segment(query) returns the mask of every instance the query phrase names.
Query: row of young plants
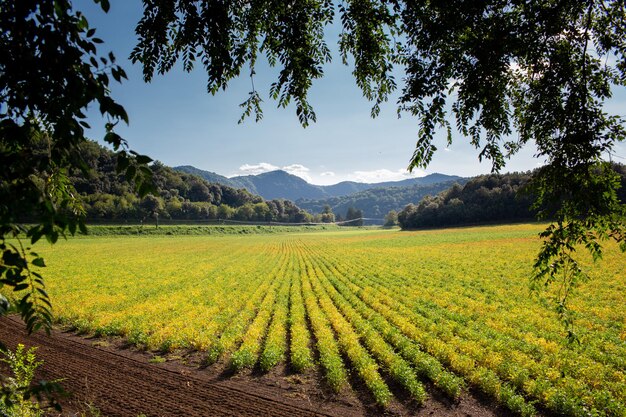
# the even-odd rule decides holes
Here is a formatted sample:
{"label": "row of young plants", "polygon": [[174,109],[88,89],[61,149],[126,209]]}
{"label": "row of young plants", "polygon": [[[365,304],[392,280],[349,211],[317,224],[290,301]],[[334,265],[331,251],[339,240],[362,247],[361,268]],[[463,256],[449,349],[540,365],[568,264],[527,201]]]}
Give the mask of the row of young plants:
{"label": "row of young plants", "polygon": [[[274,333],[269,335],[270,326],[270,322],[277,322],[280,318],[280,310],[287,310],[286,304],[281,307],[281,301],[286,301],[289,288],[289,281],[283,277],[288,273],[289,257],[286,253],[276,274],[276,278],[273,285],[268,291],[263,303],[259,306],[255,318],[250,324],[245,334],[242,333],[241,344],[237,350],[230,358],[230,367],[235,371],[255,366],[259,359],[259,353],[261,352],[263,340],[265,338],[265,347],[272,350],[272,346],[267,344],[271,342],[276,342],[279,337]],[[265,334],[269,334],[266,339]],[[284,338],[284,332],[281,337]]]}
{"label": "row of young plants", "polygon": [[[68,265],[76,270],[62,274],[60,283],[52,281],[51,290],[61,302],[56,304],[58,320],[81,331],[102,335],[121,335],[131,342],[144,348],[169,351],[178,348],[210,349],[215,342],[215,335],[220,334],[253,293],[264,294],[267,289],[266,275],[273,266],[277,250],[272,244],[255,253],[245,246],[233,246],[229,257],[224,256],[219,262],[207,262],[199,263],[198,259],[220,249],[216,244],[201,247],[181,245],[165,245],[151,241],[147,251],[138,251],[136,246],[121,242],[109,248],[108,243],[97,248],[97,252],[86,256],[82,265],[68,261]],[[239,263],[243,257],[255,262],[259,269],[257,273],[247,275],[245,286],[240,285],[241,273],[247,269]],[[184,254],[192,266],[183,270],[172,264]],[[149,257],[154,250],[163,264],[157,264]],[[97,263],[99,258],[108,260],[105,265]],[[74,276],[71,280],[63,279],[66,275]],[[67,249],[63,252],[67,255],[73,254]]]}
{"label": "row of young plants", "polygon": [[[250,366],[249,362],[253,360],[247,350],[257,351],[258,342],[266,328],[261,326],[267,323],[275,298],[275,291],[282,281],[279,272],[283,270],[288,258],[284,249],[278,258],[274,267],[265,277],[262,284],[230,320],[221,333],[216,334],[220,335],[207,351],[206,362],[210,364],[214,363],[224,356],[228,355],[246,341],[249,346],[238,354],[239,358],[231,358],[231,366],[235,369]],[[252,330],[251,334],[246,333],[250,322],[257,317],[259,312],[263,313]],[[245,299],[245,292],[238,295]],[[246,279],[245,285],[249,284]],[[270,312],[266,312],[269,307]]]}
{"label": "row of young plants", "polygon": [[[302,243],[292,244],[290,262],[284,262],[276,274],[283,278],[276,295],[268,295],[255,311],[255,317],[251,318],[252,313],[246,314],[248,319],[246,330],[239,326],[238,330],[243,331],[239,347],[229,358],[230,367],[235,371],[258,364],[262,370],[268,370],[281,361],[274,361],[269,365],[260,352],[272,351],[275,338],[282,339],[275,331],[274,323],[282,323],[287,303],[293,311],[299,311],[294,320],[290,320],[291,325],[298,323],[308,331],[305,320],[309,318],[315,337],[317,351],[329,385],[338,392],[347,384],[347,371],[343,358],[347,359],[351,366],[370,390],[377,404],[385,407],[393,396],[379,371],[379,367],[409,393],[417,403],[422,403],[426,397],[424,387],[417,378],[418,372],[387,343],[381,335],[345,303],[341,305],[329,295],[324,272],[312,256],[304,252]],[[290,350],[295,354],[300,350],[305,353],[297,356],[307,358],[304,365],[292,365],[297,371],[309,368],[312,364],[308,341],[294,339]],[[222,337],[228,337],[231,332],[228,327]],[[415,353],[409,357],[415,360]],[[306,310],[300,309],[303,303]],[[263,337],[265,327],[268,331]]]}
{"label": "row of young plants", "polygon": [[[419,403],[423,402],[426,396],[423,386],[417,377],[420,373],[416,369],[423,369],[421,377],[427,379],[430,371],[431,380],[437,381],[444,391],[454,397],[459,395],[463,385],[460,379],[447,371],[433,358],[419,350],[419,345],[411,342],[407,336],[398,337],[398,329],[388,322],[386,327],[391,339],[395,338],[398,345],[405,341],[404,351],[406,356],[414,361],[421,359],[415,368],[390,345],[380,333],[351,306],[332,284],[328,277],[333,275],[325,263],[313,254],[307,253],[302,244],[298,243],[294,249],[298,254],[301,289],[317,342],[316,347],[320,354],[320,360],[330,386],[339,391],[346,383],[344,357],[348,360],[351,366],[369,389],[378,405],[386,406],[391,398],[391,393],[380,373],[379,367],[403,388]],[[253,320],[248,313],[248,327],[241,339],[241,346],[230,358],[231,366],[236,370],[260,363],[259,354],[263,337],[262,329],[267,328],[270,321],[280,315],[280,303],[275,303],[275,291],[271,289],[256,312]],[[523,415],[530,415],[535,411],[506,388],[493,387],[494,382],[489,373],[484,371],[479,376],[488,382],[483,382],[485,393],[493,394],[496,389],[502,403]],[[279,293],[286,293],[286,287],[291,287],[294,276],[281,268],[278,273],[283,279]],[[269,330],[264,343],[267,348],[271,340]],[[417,332],[413,331],[408,333],[415,338]],[[368,305],[363,301],[362,307]]]}
{"label": "row of young plants", "polygon": [[372,394],[377,404],[384,406],[388,405],[392,395],[387,385],[378,371],[378,364],[361,344],[358,335],[347,320],[340,314],[332,303],[319,290],[317,281],[319,278],[311,261],[308,257],[302,256],[305,267],[305,273],[303,277],[304,282],[303,289],[306,293],[311,293],[315,298],[321,309],[322,314],[325,314],[331,326],[335,333],[341,351],[348,360],[358,375]]}
{"label": "row of young plants", "polygon": [[[624,407],[621,402],[624,378],[620,371],[601,369],[607,377],[605,388],[599,388],[583,380],[559,373],[558,363],[543,363],[536,361],[516,348],[515,339],[497,334],[486,335],[466,325],[460,326],[444,314],[436,314],[446,310],[427,308],[420,297],[407,288],[407,278],[396,277],[394,286],[394,274],[387,270],[380,279],[372,278],[372,273],[358,262],[350,263],[336,262],[342,271],[340,275],[351,276],[360,285],[354,285],[351,290],[380,311],[389,314],[398,313],[397,326],[403,325],[406,331],[412,333],[411,326],[405,323],[407,318],[418,330],[411,337],[419,341],[426,349],[438,354],[440,360],[450,368],[464,375],[469,381],[504,404],[510,404],[510,408],[519,409],[522,404],[518,395],[511,392],[512,387],[553,412],[568,415],[586,415],[591,412],[595,415],[624,415]],[[342,254],[332,253],[323,250],[322,259],[327,260]],[[513,386],[498,387],[497,379],[509,382]],[[471,370],[472,364],[481,368],[476,373]],[[465,353],[466,360],[456,352]],[[584,357],[583,363],[593,361]],[[446,352],[452,346],[455,352]],[[437,346],[443,342],[446,346]],[[415,303],[422,304],[415,308]],[[419,336],[420,331],[424,336]]]}
{"label": "row of young plants", "polygon": [[342,359],[339,345],[328,319],[321,310],[318,301],[313,293],[307,274],[306,264],[302,256],[298,256],[299,268],[299,273],[297,278],[299,282],[308,320],[311,326],[313,334],[315,338],[315,347],[319,356],[319,362],[324,372],[324,375],[328,386],[336,392],[340,392],[348,383],[348,372]]}
{"label": "row of young plants", "polygon": [[355,324],[359,328],[368,334],[376,331],[377,343],[381,344],[380,336],[407,361],[413,366],[415,371],[420,378],[431,382],[453,401],[458,398],[465,386],[463,380],[452,373],[445,370],[437,360],[428,354],[420,350],[419,346],[393,325],[383,316],[371,308],[362,300],[344,283],[336,278],[337,273],[332,266],[327,264],[322,260],[321,267],[324,271],[323,280],[328,283],[326,287],[329,294],[334,301]]}
{"label": "row of young plants", "polygon": [[[601,323],[592,324],[594,328],[593,337],[584,337],[583,342],[575,350],[568,346],[563,346],[562,327],[556,322],[551,322],[545,318],[545,310],[539,310],[528,304],[522,304],[518,298],[507,296],[506,289],[501,289],[497,294],[495,287],[485,288],[486,284],[478,277],[469,285],[464,285],[463,291],[451,292],[444,299],[440,296],[447,289],[432,284],[433,281],[446,282],[446,277],[439,273],[436,277],[421,275],[420,279],[429,280],[428,285],[423,285],[419,297],[413,300],[412,307],[420,314],[428,316],[435,306],[436,313],[458,323],[456,332],[478,331],[482,334],[489,332],[500,340],[505,339],[515,342],[515,352],[527,355],[536,361],[559,361],[562,366],[569,368],[567,373],[576,378],[580,377],[580,372],[585,370],[599,382],[609,380],[613,370],[623,370],[625,366],[626,347],[618,335],[609,336],[608,332],[601,331]],[[405,288],[410,281],[406,277],[406,269],[400,271],[382,264],[370,275],[388,289]],[[490,314],[488,325],[472,319],[483,315],[488,307],[507,314]],[[616,354],[610,355],[604,354],[608,350]],[[429,272],[434,269],[426,267]]]}
{"label": "row of young plants", "polygon": [[303,272],[301,259],[293,252],[292,257],[294,258],[293,267],[293,276],[291,281],[289,307],[290,364],[296,372],[304,372],[314,367],[313,355],[309,346],[309,344],[312,338],[307,321],[307,315],[304,300],[302,294],[302,290],[301,277]]}
{"label": "row of young plants", "polygon": [[[461,375],[484,394],[489,396],[512,411],[521,415],[534,415],[536,410],[522,398],[512,387],[504,383],[490,370],[477,365],[471,358],[456,351],[452,346],[443,343],[428,332],[415,326],[411,323],[409,315],[413,313],[405,311],[400,312],[383,304],[377,299],[378,295],[366,286],[360,287],[341,274],[337,274],[336,278],[342,278],[354,294],[365,304],[379,313],[411,340],[416,341],[418,349],[422,349],[456,373]],[[450,387],[440,384],[445,392],[452,393],[461,389],[456,387],[452,383]],[[443,381],[455,382],[459,379],[449,377]]]}
{"label": "row of young plants", "polygon": [[[509,380],[528,396],[540,402],[551,411],[576,415],[584,415],[590,412],[611,415],[621,415],[625,410],[618,400],[626,395],[624,383],[625,377],[623,372],[596,362],[591,358],[581,355],[573,348],[562,347],[549,353],[535,346],[531,349],[527,349],[529,345],[527,333],[518,338],[492,333],[488,336],[482,328],[467,326],[455,326],[454,321],[447,318],[444,309],[426,309],[420,300],[413,300],[407,297],[392,297],[397,301],[402,301],[407,305],[412,307],[410,311],[421,313],[412,315],[416,320],[423,320],[422,327],[437,322],[437,329],[432,332],[447,343],[454,343],[461,351],[466,352],[479,363],[493,370],[501,377]],[[388,301],[395,292],[392,284],[386,279],[384,285],[379,281],[381,291],[386,291]],[[596,374],[588,374],[586,379],[581,370],[595,369]],[[415,304],[422,304],[419,310],[415,308]],[[532,356],[524,352],[534,352]]]}
{"label": "row of young plants", "polygon": [[[207,363],[216,360],[225,352],[229,352],[238,345],[240,334],[237,330],[245,326],[250,315],[245,313],[253,311],[270,292],[276,280],[271,280],[278,265],[269,259],[279,256],[278,248],[266,248],[266,257],[255,258],[259,261],[257,273],[247,276],[245,287],[237,278],[236,271],[241,271],[241,267],[237,265],[237,258],[251,255],[246,251],[234,253],[232,258],[209,275],[211,282],[209,286],[207,280],[197,280],[173,294],[167,292],[161,296],[179,302],[170,308],[171,314],[175,316],[168,324],[167,329],[183,342],[170,345],[168,351],[181,347],[186,347],[191,343],[199,344],[200,349],[208,352]],[[204,314],[198,315],[206,306],[218,313],[213,315]],[[151,329],[151,334],[158,334],[159,328]],[[211,297],[210,302],[203,303],[201,299]],[[171,336],[165,340],[172,340]]]}
{"label": "row of young plants", "polygon": [[[351,342],[355,345],[360,341],[390,377],[409,393],[412,399],[421,405],[425,400],[427,395],[423,385],[418,379],[415,371],[405,359],[398,355],[370,323],[362,317],[329,285],[325,272],[319,263],[316,263],[313,257],[307,256],[312,269],[310,276],[314,277],[313,284],[313,289],[320,303],[328,314],[338,323],[335,330],[353,335]],[[370,374],[365,374],[364,381],[371,390],[377,400],[381,397],[383,406],[390,395],[388,388],[384,387],[378,379],[370,379]],[[360,362],[367,362],[367,353],[359,349],[354,348],[363,357]]]}

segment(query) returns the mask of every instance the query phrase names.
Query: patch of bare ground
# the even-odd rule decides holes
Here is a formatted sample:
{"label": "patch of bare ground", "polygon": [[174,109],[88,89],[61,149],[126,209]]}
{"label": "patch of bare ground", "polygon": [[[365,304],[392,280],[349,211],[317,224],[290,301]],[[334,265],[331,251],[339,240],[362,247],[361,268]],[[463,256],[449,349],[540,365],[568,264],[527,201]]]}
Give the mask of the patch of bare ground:
{"label": "patch of bare ground", "polygon": [[41,332],[28,336],[21,321],[13,317],[2,317],[0,321],[0,341],[12,349],[20,342],[28,346],[38,346],[37,357],[45,362],[36,378],[51,380],[63,378],[62,386],[73,395],[61,402],[64,408],[63,415],[93,415],[98,412],[103,416],[320,416],[402,416],[497,417],[508,416],[506,412],[468,393],[455,402],[448,400],[431,388],[429,400],[423,406],[418,406],[391,385],[397,397],[387,409],[378,409],[364,388],[352,379],[353,387],[335,395],[324,386],[323,378],[318,370],[303,374],[294,374],[285,366],[280,366],[267,373],[261,373],[254,370],[231,375],[221,362],[208,367],[202,366],[202,354],[195,352],[178,352],[162,354],[141,351],[130,347],[118,338],[86,338],[67,331],[55,330],[50,337]]}

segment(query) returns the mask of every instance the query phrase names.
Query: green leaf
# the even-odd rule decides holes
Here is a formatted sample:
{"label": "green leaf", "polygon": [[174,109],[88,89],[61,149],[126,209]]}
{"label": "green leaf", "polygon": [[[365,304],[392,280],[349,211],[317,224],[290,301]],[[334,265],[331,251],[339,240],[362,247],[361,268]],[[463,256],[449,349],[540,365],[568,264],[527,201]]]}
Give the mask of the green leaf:
{"label": "green leaf", "polygon": [[133,165],[129,165],[131,166],[128,166],[125,173],[125,177],[127,181],[131,181],[135,178],[137,171],[136,167]]}
{"label": "green leaf", "polygon": [[117,162],[116,169],[117,173],[120,173],[124,171],[129,167],[130,161],[126,154],[123,152],[117,154]]}
{"label": "green leaf", "polygon": [[107,14],[110,9],[110,5],[109,0],[99,0],[101,5],[102,10]]}
{"label": "green leaf", "polygon": [[37,290],[44,299],[49,299],[49,297],[47,293],[44,289],[40,288],[37,288]]}
{"label": "green leaf", "polygon": [[75,235],[77,228],[77,223],[75,222],[71,222],[68,226],[69,231],[71,235]]}
{"label": "green leaf", "polygon": [[108,131],[105,135],[104,137],[104,141],[114,146],[115,150],[116,149],[123,144],[123,140],[119,135],[112,131]]}
{"label": "green leaf", "polygon": [[136,159],[139,164],[147,164],[153,161],[152,158],[149,157],[145,155],[138,155],[137,154]]}
{"label": "green leaf", "polygon": [[40,258],[35,258],[32,262],[33,265],[40,267],[44,267],[46,266],[44,260],[45,259],[38,257]]}
{"label": "green leaf", "polygon": [[156,189],[154,185],[150,182],[145,182],[145,181],[140,184],[138,191],[138,193],[142,198],[149,194],[156,194]]}

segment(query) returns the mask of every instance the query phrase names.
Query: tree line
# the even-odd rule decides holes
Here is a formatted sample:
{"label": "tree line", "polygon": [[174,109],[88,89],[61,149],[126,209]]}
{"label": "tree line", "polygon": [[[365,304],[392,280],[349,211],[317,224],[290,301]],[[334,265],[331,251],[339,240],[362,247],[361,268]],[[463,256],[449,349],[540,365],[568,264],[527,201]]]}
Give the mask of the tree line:
{"label": "tree line", "polygon": [[[546,205],[541,206],[535,205],[536,197],[534,193],[533,180],[536,176],[537,170],[528,172],[484,175],[473,178],[463,186],[457,183],[448,189],[435,195],[428,195],[415,204],[408,204],[397,215],[399,225],[404,229],[413,229],[427,227],[442,227],[496,222],[504,223],[534,220],[538,217],[551,220],[554,209]],[[618,193],[618,197],[622,203],[626,201],[626,166],[621,164],[613,164],[613,169],[619,176],[621,183]]]}
{"label": "tree line", "polygon": [[313,214],[297,206],[294,202],[284,199],[267,200],[246,190],[209,182],[195,175],[178,171],[158,161],[153,162],[149,167],[156,192],[142,197],[138,195],[132,182],[126,181],[125,175],[120,175],[116,169],[118,163],[116,154],[92,141],[87,141],[81,145],[81,152],[88,170],[74,169],[68,177],[74,187],[83,206],[85,216],[88,221],[153,221],[165,219],[197,221],[210,220],[231,220],[257,222],[313,223],[332,223],[336,221],[355,220],[346,225],[353,226],[362,225],[363,210],[348,206],[345,211],[345,217],[340,214],[335,214],[330,206],[326,205],[317,213]]}

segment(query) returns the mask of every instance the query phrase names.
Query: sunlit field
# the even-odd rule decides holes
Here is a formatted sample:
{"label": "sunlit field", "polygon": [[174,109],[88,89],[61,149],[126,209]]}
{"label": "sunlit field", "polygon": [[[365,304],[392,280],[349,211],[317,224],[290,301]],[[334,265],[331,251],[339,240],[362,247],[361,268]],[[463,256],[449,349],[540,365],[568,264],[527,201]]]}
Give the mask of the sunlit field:
{"label": "sunlit field", "polygon": [[[543,410],[568,415],[626,416],[626,261],[615,245],[608,245],[604,259],[591,268],[591,281],[574,294],[572,308],[577,312],[576,327],[581,344],[568,345],[561,324],[546,302],[530,294],[528,283],[534,257],[541,245],[537,237],[542,225],[519,225],[410,232],[391,230],[351,230],[257,235],[81,237],[38,248],[49,266],[44,270],[57,319],[81,331],[103,335],[120,335],[142,348],[168,350],[183,348],[202,351],[208,364],[220,361],[237,371],[248,367],[266,371],[283,362],[297,373],[320,368],[327,385],[335,391],[350,389],[349,373],[362,381],[378,404],[385,406],[393,396],[390,381],[419,403],[428,396],[423,384],[430,383],[452,399],[472,388],[522,416]],[[585,267],[592,267],[591,259],[584,258]]]}

